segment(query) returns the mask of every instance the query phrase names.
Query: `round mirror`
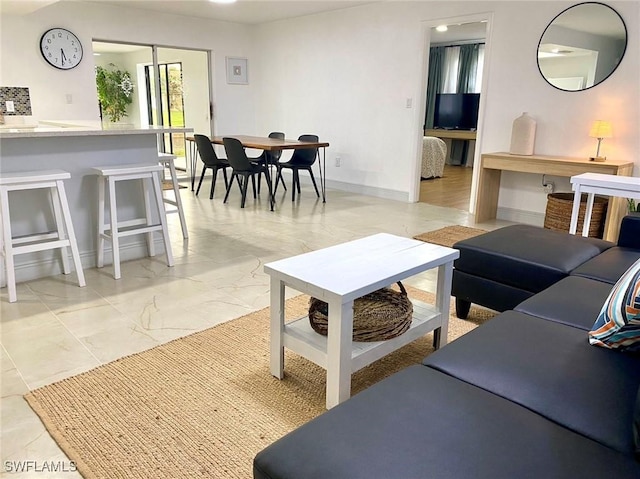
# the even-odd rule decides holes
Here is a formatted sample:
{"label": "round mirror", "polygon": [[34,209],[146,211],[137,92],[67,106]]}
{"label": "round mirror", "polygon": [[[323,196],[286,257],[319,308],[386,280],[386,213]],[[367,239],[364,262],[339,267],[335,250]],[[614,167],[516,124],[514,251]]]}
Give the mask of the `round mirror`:
{"label": "round mirror", "polygon": [[623,58],[627,43],[627,31],[624,22],[618,13],[608,5],[594,2],[586,2],[568,8],[555,17],[546,28],[540,40],[538,48],[538,66],[542,76],[553,86],[564,91],[581,91],[599,84],[611,75]]}

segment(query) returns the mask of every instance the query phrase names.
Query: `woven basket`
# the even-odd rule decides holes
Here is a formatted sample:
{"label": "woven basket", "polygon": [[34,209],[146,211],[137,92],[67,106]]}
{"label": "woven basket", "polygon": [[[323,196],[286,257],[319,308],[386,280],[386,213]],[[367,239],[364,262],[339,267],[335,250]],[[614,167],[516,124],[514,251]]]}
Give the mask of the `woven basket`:
{"label": "woven basket", "polygon": [[[574,197],[574,193],[554,193],[547,196],[548,198],[544,223],[545,228],[553,230],[568,232],[571,219]],[[588,237],[602,238],[608,202],[606,197],[595,196]],[[581,234],[583,226],[586,208],[587,194],[582,194],[576,233]]]}
{"label": "woven basket", "polygon": [[[354,300],[353,325],[353,341],[364,342],[382,341],[396,337],[408,330],[411,324],[413,312],[413,306],[403,285],[398,281],[399,291],[388,288],[381,289]],[[327,335],[328,329],[328,304],[316,298],[311,298],[309,305],[309,320],[312,328],[319,334]]]}

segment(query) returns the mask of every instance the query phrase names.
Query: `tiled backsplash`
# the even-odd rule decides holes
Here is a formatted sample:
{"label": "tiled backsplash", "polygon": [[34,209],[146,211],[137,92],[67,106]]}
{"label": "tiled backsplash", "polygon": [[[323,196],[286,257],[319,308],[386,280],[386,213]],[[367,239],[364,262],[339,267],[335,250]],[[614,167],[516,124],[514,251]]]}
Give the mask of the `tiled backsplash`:
{"label": "tiled backsplash", "polygon": [[[29,92],[29,88],[23,87],[0,87],[0,115],[10,116],[11,115],[32,115],[32,113]],[[15,111],[11,112],[8,112],[6,102],[8,101],[13,101]]]}

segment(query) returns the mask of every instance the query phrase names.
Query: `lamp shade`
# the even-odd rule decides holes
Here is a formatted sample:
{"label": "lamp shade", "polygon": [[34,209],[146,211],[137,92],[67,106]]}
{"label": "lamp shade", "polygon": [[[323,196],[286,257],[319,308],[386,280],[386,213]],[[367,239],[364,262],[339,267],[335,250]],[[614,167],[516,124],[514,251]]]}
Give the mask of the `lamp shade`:
{"label": "lamp shade", "polygon": [[589,134],[590,137],[595,138],[612,138],[612,127],[610,122],[599,120],[595,120],[592,125]]}

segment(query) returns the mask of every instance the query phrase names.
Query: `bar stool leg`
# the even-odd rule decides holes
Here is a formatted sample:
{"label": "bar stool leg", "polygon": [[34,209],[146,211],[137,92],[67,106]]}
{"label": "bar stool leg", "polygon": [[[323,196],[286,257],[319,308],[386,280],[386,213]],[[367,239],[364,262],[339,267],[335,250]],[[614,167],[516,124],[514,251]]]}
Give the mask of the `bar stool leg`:
{"label": "bar stool leg", "polygon": [[[150,205],[150,196],[149,187],[153,174],[152,172],[150,177],[144,178],[142,180],[144,200],[146,224],[149,226],[153,225],[153,220]],[[146,233],[148,252],[151,257],[155,256],[155,247],[153,235],[153,231]]]}
{"label": "bar stool leg", "polygon": [[98,232],[96,249],[97,247],[97,267],[101,269],[104,265],[104,244],[105,240],[104,236],[105,232],[105,185],[106,179],[100,175],[98,178]]}
{"label": "bar stool leg", "polygon": [[152,173],[152,180],[155,192],[155,196],[158,209],[160,223],[161,223],[163,237],[168,266],[173,266],[174,262],[168,231],[167,221],[159,178],[157,174]]}
{"label": "bar stool leg", "polygon": [[184,239],[188,239],[188,234],[186,221],[183,208],[179,190],[179,185],[177,179],[177,174],[174,161],[172,160],[168,162],[169,166],[172,184],[173,189],[175,197],[176,206],[177,208],[182,230],[183,236]]}
{"label": "bar stool leg", "polygon": [[[58,189],[60,185],[61,181],[56,181],[56,187],[49,188],[50,199],[53,206],[58,239],[63,240],[67,239],[64,225],[65,221],[62,214],[61,207],[62,201],[60,197]],[[63,274],[68,275],[70,271],[67,246],[60,247],[60,250],[63,267]]]}
{"label": "bar stool leg", "polygon": [[[191,191],[194,191],[194,187],[197,170],[197,154],[198,156],[197,147],[195,140],[190,143],[190,155],[191,177]],[[206,169],[206,168],[202,170],[204,171]]]}
{"label": "bar stool leg", "polygon": [[56,181],[58,188],[57,188],[63,215],[71,250],[78,281],[80,287],[86,286],[86,284],[75,234],[71,218],[71,216],[63,181],[61,180]]}
{"label": "bar stool leg", "polygon": [[112,252],[114,271],[114,279],[120,279],[121,275],[120,266],[119,241],[118,230],[117,211],[117,207],[115,185],[115,181],[113,177],[108,177],[108,184],[110,207],[110,220],[111,232]]}
{"label": "bar stool leg", "polygon": [[11,229],[8,198],[8,191],[3,188],[0,191],[0,205],[2,220],[3,249],[6,274],[7,286],[9,297],[9,302],[16,302],[17,298],[15,276],[13,250]]}

